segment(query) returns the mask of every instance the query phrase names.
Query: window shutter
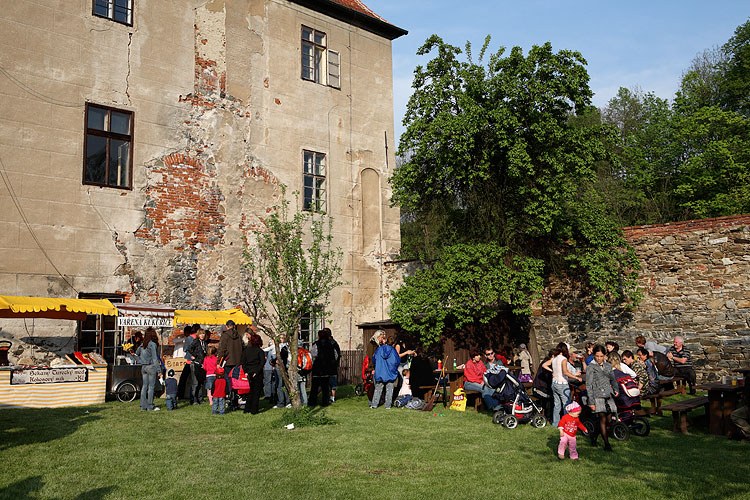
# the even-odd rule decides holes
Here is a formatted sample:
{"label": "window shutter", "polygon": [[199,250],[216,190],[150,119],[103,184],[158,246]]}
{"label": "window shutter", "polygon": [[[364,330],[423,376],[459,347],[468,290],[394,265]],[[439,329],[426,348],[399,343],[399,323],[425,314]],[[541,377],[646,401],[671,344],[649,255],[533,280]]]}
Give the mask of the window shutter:
{"label": "window shutter", "polygon": [[328,85],[335,88],[340,88],[340,56],[338,51],[328,50]]}

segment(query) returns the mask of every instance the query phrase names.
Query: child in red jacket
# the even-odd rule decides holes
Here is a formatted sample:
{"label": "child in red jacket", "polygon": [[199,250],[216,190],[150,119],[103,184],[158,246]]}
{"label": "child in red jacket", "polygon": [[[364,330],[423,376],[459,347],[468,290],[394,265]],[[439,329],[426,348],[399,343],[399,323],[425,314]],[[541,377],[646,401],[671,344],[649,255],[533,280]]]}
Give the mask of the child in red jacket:
{"label": "child in red jacket", "polygon": [[558,458],[562,461],[565,457],[565,451],[568,447],[571,461],[579,459],[576,447],[576,433],[579,428],[586,434],[586,429],[579,420],[581,409],[580,404],[573,402],[565,407],[566,413],[560,420],[558,425],[560,434],[560,442],[558,448]]}
{"label": "child in red jacket", "polygon": [[220,414],[223,415],[225,411],[225,399],[227,395],[226,379],[224,377],[224,368],[220,366],[215,370],[216,377],[213,388],[212,393],[213,400],[212,405],[212,415]]}

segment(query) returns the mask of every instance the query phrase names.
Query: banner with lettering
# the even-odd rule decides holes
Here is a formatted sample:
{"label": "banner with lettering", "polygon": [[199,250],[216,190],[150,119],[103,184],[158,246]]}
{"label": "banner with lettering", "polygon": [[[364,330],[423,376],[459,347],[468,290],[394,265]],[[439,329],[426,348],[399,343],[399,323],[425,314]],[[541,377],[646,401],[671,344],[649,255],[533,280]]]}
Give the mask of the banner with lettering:
{"label": "banner with lettering", "polygon": [[88,381],[88,369],[84,368],[35,368],[31,369],[12,370],[10,380],[10,385],[43,384],[59,383],[78,382],[84,382]]}

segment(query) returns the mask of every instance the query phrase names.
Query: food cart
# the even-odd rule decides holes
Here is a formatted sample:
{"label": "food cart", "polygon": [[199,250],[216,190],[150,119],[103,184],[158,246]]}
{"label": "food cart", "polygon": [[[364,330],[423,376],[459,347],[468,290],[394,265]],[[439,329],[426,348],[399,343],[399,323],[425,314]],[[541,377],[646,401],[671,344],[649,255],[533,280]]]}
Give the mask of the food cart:
{"label": "food cart", "polygon": [[[49,408],[90,405],[104,402],[106,394],[107,365],[88,360],[87,364],[78,365],[72,363],[68,365],[52,367],[34,366],[8,366],[0,367],[0,408]],[[75,320],[84,320],[87,314],[117,315],[117,309],[107,299],[71,299],[7,296],[0,296],[0,318],[23,319],[28,318],[41,318]]]}
{"label": "food cart", "polygon": [[[119,312],[117,323],[118,327],[126,327],[142,329],[153,326],[159,332],[160,340],[160,353],[167,369],[174,369],[178,378],[184,367],[185,363],[184,359],[165,359],[163,353],[165,334],[165,329],[187,324],[197,323],[203,325],[224,325],[227,321],[232,320],[238,325],[251,325],[253,320],[238,308],[218,311],[176,310],[169,305],[159,304],[129,303],[119,303],[115,305]],[[111,394],[121,401],[126,402],[134,400],[140,392],[142,384],[140,365],[129,364],[125,353],[119,352],[115,359],[115,363],[109,367],[107,385]],[[163,386],[157,384],[155,395],[160,396],[163,390]]]}
{"label": "food cart", "polygon": [[[8,296],[0,296],[0,318],[39,318],[84,321],[89,314],[117,317],[117,331],[115,335],[116,354],[113,363],[109,364],[99,355],[94,362],[88,356],[77,353],[76,359],[84,364],[79,364],[69,357],[71,363],[54,367],[0,366],[0,408],[30,408],[76,406],[103,403],[107,394],[113,395],[123,402],[134,400],[140,392],[142,383],[140,365],[130,364],[121,347],[123,341],[122,332],[124,328],[140,328],[155,327],[160,334],[160,347],[163,355],[164,329],[181,324],[223,325],[231,319],[238,325],[252,325],[252,320],[238,308],[218,311],[176,310],[170,306],[158,304],[122,303],[114,304],[106,299],[74,299]],[[183,360],[174,360],[176,371],[181,371]],[[164,387],[157,385],[156,396]]]}

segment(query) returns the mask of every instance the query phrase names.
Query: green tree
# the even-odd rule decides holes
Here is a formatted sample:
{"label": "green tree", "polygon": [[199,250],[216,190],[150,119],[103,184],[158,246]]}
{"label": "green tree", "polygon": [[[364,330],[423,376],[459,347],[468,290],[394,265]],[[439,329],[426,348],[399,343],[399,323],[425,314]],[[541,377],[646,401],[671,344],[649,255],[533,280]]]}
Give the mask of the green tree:
{"label": "green tree", "polygon": [[619,200],[615,200],[611,195],[607,197],[609,209],[618,215],[618,222],[622,225],[650,224],[682,219],[685,213],[677,204],[672,194],[674,177],[678,170],[683,147],[676,138],[674,113],[667,100],[659,98],[650,92],[645,93],[638,89],[632,90],[621,88],[602,112],[603,120],[616,128],[619,132],[615,140],[607,146],[613,154],[613,168],[608,172],[614,179],[614,183],[623,194]]}
{"label": "green tree", "polygon": [[290,203],[282,195],[282,201],[264,221],[265,229],[253,232],[257,243],[247,246],[244,254],[247,289],[246,294],[246,305],[253,315],[254,323],[258,330],[276,341],[276,356],[280,359],[279,345],[281,337],[285,337],[289,343],[289,357],[288,370],[280,370],[285,386],[290,389],[293,406],[298,409],[301,405],[300,394],[296,391],[298,379],[296,357],[299,341],[300,321],[314,306],[328,304],[330,291],[340,285],[342,250],[333,246],[332,219],[325,214],[303,211],[289,212]]}
{"label": "green tree", "polygon": [[[487,260],[494,270],[484,267],[482,271],[499,277],[511,269],[531,285],[554,270],[578,276],[599,300],[638,297],[633,272],[638,263],[614,224],[594,222],[580,215],[602,203],[592,191],[596,180],[597,162],[608,158],[605,142],[613,129],[599,124],[573,123],[590,109],[591,92],[581,53],[565,50],[554,53],[550,43],[533,47],[526,56],[518,46],[507,52],[502,48],[483,63],[490,37],[486,39],[477,64],[472,61],[470,44],[466,44],[467,58],[460,58],[461,50],[432,35],[418,51],[421,56],[433,52],[436,57],[415,69],[414,90],[404,120],[406,131],[401,137],[400,154],[408,158],[392,175],[393,198],[413,224],[421,224],[425,231],[413,231],[420,239],[411,246],[430,249],[432,254],[419,256],[441,260],[451,256],[449,248],[456,244],[477,245],[472,255],[484,255],[486,248],[479,245],[492,243],[501,247],[505,261]],[[395,295],[392,307],[404,327],[407,316],[423,315],[419,298],[409,288],[428,290],[431,273],[421,273],[405,283],[404,290]],[[497,314],[497,303],[488,309],[480,305],[481,301],[467,301],[469,314],[483,322],[488,310]],[[511,304],[518,311],[528,311],[528,303],[541,289],[534,286]],[[505,297],[490,287],[476,297]],[[524,259],[545,263],[541,266],[517,267]],[[424,319],[423,324],[439,325],[437,315],[435,321]],[[597,211],[607,221],[605,210]],[[598,261],[592,255],[607,257]]]}
{"label": "green tree", "polygon": [[739,114],[731,111],[724,111],[716,107],[704,107],[688,115],[676,117],[676,141],[683,146],[681,163],[678,172],[675,176],[673,193],[677,204],[693,217],[700,218],[722,216],[750,212],[750,121]]}
{"label": "green tree", "polygon": [[543,287],[542,273],[544,265],[542,261],[534,258],[510,255],[508,249],[495,243],[477,243],[473,244],[458,244],[444,247],[440,259],[430,266],[406,278],[404,286],[393,292],[391,312],[391,318],[407,331],[418,334],[424,343],[428,345],[439,340],[446,328],[461,328],[476,322],[487,324],[496,316],[499,309],[507,305],[517,314],[530,314],[529,305],[533,299],[540,297]]}
{"label": "green tree", "polygon": [[720,85],[723,99],[724,109],[738,112],[747,118],[750,117],[750,19],[737,28],[734,34],[722,48],[726,58],[723,75]]}

